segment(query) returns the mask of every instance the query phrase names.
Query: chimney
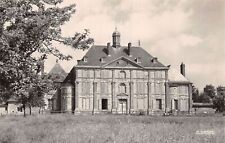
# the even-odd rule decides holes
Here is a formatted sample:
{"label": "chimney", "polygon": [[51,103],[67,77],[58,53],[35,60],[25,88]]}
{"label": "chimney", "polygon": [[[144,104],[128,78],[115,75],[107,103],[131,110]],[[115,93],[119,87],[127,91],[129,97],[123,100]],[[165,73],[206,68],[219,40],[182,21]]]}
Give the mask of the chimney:
{"label": "chimney", "polygon": [[131,47],[132,45],[129,41],[128,46],[128,56],[131,56]]}
{"label": "chimney", "polygon": [[184,77],[185,75],[185,64],[183,64],[183,61],[180,66],[180,72]]}
{"label": "chimney", "polygon": [[107,45],[107,56],[111,56],[110,53],[110,42],[108,42]]}

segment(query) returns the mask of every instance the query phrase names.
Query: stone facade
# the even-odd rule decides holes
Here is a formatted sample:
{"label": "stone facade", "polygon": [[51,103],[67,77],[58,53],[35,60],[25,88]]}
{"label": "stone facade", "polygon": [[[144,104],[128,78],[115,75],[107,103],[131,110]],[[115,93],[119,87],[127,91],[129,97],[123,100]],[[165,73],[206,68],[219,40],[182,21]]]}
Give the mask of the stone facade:
{"label": "stone facade", "polygon": [[191,105],[191,83],[182,75],[178,73],[182,78],[169,79],[170,72],[170,68],[160,63],[157,58],[153,57],[140,47],[132,47],[130,42],[127,46],[120,46],[120,35],[118,31],[113,32],[113,43],[112,47],[108,42],[107,46],[93,46],[82,60],[78,61],[78,65],[73,68],[64,81],[56,97],[53,101],[53,110],[62,112],[83,113],[104,113],[127,114],[161,114],[171,112],[177,112],[182,111],[186,112],[190,111]]}
{"label": "stone facade", "polygon": [[[108,68],[102,69],[81,69],[79,68],[74,71],[77,75],[75,85],[78,104],[75,108],[75,111],[82,111],[95,112],[106,111],[116,113],[133,113],[143,111],[141,112],[161,111],[165,111],[165,94],[166,70],[148,70],[134,69],[130,68],[126,69],[116,68],[112,69]],[[73,96],[73,86],[63,86],[62,89],[65,96],[71,100]],[[71,106],[71,104],[67,104],[67,105]],[[66,104],[61,104],[64,106]]]}

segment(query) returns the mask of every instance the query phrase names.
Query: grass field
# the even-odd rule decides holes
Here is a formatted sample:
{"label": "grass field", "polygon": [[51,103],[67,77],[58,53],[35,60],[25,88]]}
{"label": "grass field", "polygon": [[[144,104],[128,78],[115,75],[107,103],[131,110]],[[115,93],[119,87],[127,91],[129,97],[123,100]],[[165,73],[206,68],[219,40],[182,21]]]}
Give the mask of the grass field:
{"label": "grass field", "polygon": [[145,116],[137,116],[101,115],[97,115],[93,116],[89,115],[83,116],[77,116],[65,114],[58,114],[56,115],[49,115],[29,116],[25,118],[21,116],[12,116],[0,117],[0,143],[149,143],[207,143],[205,142],[214,143],[225,143],[225,118],[221,116],[208,117],[179,117]]}

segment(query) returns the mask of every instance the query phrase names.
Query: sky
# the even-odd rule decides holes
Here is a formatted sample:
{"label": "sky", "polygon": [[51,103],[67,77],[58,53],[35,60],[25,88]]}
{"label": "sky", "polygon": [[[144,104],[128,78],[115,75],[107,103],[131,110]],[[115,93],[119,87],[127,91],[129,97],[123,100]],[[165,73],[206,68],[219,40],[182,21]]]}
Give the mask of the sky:
{"label": "sky", "polygon": [[[201,91],[205,85],[210,84],[217,86],[221,85],[225,86],[225,0],[64,0],[62,6],[73,4],[76,3],[76,12],[72,17],[70,21],[63,25],[62,30],[64,36],[71,36],[76,32],[81,32],[85,29],[89,29],[91,33],[90,36],[95,40],[94,45],[106,45],[108,41],[112,43],[112,34],[116,26],[121,35],[121,45],[127,45],[128,41],[137,46],[140,39],[141,47],[143,48],[152,55],[158,58],[159,61],[165,65],[171,65],[171,68],[179,69],[180,64],[183,62],[186,66],[186,77]],[[62,53],[72,55],[73,59],[70,61],[60,61],[61,66],[68,72],[76,65],[76,61],[82,58],[87,51],[77,50],[61,45],[56,45]],[[45,64],[45,71],[47,72],[54,66],[56,59],[51,55]]]}

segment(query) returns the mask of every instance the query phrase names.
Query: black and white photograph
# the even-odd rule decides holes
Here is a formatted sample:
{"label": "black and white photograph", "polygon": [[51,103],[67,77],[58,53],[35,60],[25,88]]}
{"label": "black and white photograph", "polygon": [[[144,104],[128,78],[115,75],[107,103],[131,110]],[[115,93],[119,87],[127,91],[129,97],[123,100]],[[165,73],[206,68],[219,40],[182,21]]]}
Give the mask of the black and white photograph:
{"label": "black and white photograph", "polygon": [[0,0],[0,143],[225,143],[225,0],[219,0]]}

